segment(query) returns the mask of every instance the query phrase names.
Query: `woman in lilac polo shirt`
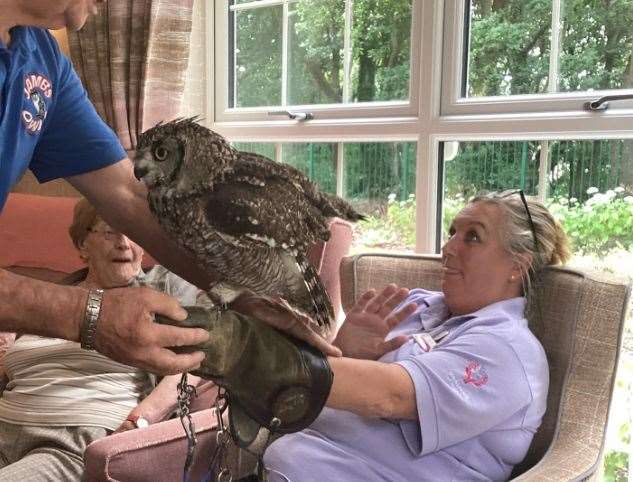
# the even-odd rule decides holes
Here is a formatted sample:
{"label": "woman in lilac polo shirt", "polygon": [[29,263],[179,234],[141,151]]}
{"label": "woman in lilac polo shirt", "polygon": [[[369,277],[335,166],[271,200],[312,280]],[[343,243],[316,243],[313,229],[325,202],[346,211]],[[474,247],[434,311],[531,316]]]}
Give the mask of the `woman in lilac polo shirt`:
{"label": "woman in lilac polo shirt", "polygon": [[533,280],[542,267],[565,262],[570,254],[566,236],[560,225],[540,202],[524,198],[522,191],[477,196],[455,217],[449,230],[450,237],[442,249],[443,271],[442,292],[398,289],[392,285],[378,294],[371,292],[363,296],[349,314],[334,343],[345,353],[343,358],[328,358],[335,376],[327,406],[313,424],[305,431],[280,438],[267,449],[264,459],[269,481],[436,481],[508,480],[514,465],[523,459],[545,412],[549,378],[545,351],[530,331],[524,313]]}

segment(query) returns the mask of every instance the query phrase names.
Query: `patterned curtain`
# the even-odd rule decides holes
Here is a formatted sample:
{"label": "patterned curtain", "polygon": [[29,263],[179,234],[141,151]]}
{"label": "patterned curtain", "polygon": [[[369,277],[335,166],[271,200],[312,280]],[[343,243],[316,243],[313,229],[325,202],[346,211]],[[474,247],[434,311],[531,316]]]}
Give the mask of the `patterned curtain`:
{"label": "patterned curtain", "polygon": [[193,0],[110,0],[100,6],[99,14],[90,18],[82,30],[68,33],[71,59],[98,112],[117,134],[124,148],[128,150],[135,149],[138,135],[160,121],[173,119],[179,115],[183,98],[186,71],[188,66]]}

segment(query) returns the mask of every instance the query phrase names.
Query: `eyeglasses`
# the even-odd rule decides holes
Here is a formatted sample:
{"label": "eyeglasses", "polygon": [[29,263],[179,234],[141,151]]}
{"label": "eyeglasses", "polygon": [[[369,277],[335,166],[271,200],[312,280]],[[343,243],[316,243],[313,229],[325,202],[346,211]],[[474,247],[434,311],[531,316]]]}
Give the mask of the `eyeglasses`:
{"label": "eyeglasses", "polygon": [[535,227],[528,205],[526,198],[522,189],[511,191],[502,195],[501,198],[505,198],[518,194],[523,204],[528,220],[533,237],[534,246],[535,252],[538,252],[538,244]]}
{"label": "eyeglasses", "polygon": [[105,229],[101,230],[90,228],[88,228],[88,231],[93,233],[100,234],[105,239],[109,241],[112,241],[117,240],[121,237],[125,235],[119,231],[115,231],[110,228]]}

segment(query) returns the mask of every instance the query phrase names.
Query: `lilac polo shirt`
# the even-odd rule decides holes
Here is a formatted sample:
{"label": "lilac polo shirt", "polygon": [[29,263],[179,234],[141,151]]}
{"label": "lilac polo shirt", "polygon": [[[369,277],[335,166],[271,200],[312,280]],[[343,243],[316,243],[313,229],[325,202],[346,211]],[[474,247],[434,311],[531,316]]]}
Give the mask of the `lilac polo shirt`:
{"label": "lilac polo shirt", "polygon": [[[325,408],[315,422],[306,430],[280,438],[269,447],[264,458],[270,481],[304,482],[330,480],[367,482],[372,481],[440,481],[508,480],[514,465],[524,458],[545,411],[549,377],[546,355],[540,343],[528,328],[524,315],[525,299],[515,298],[495,303],[469,315],[450,317],[442,294],[419,289],[413,290],[406,302],[418,303],[418,310],[388,335],[412,335],[411,339],[398,349],[383,356],[380,361],[400,364],[409,374],[414,384],[418,414],[418,421],[375,419],[362,417],[347,411]],[[429,350],[428,337],[440,340]]]}

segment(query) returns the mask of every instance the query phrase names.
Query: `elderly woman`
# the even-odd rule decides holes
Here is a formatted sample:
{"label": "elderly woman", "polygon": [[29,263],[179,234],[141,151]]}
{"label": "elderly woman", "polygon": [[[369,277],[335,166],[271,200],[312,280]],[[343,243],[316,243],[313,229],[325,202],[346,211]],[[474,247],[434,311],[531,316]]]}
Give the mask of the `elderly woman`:
{"label": "elderly woman", "polygon": [[548,386],[548,366],[543,347],[529,329],[525,317],[526,299],[542,267],[565,262],[569,256],[568,241],[561,227],[543,205],[533,200],[527,201],[521,192],[483,195],[473,199],[452,221],[449,238],[442,249],[443,273],[441,293],[418,289],[409,291],[390,286],[377,295],[373,291],[363,296],[349,314],[335,341],[345,356],[328,359],[335,377],[326,408],[307,430],[278,439],[267,449],[264,459],[269,481],[309,482],[326,480],[369,481],[508,480],[514,465],[523,459],[545,411]]}
{"label": "elderly woman", "polygon": [[[115,362],[95,351],[82,350],[79,343],[24,334],[7,351],[3,361],[8,381],[0,402],[0,481],[63,481],[80,480],[83,469],[83,451],[90,443],[115,431],[121,431],[161,420],[170,414],[176,406],[176,386],[181,376],[164,377],[155,389],[150,375],[135,368]],[[194,305],[199,294],[196,288],[158,265],[145,275],[141,269],[143,250],[124,235],[111,229],[97,214],[95,209],[83,198],[75,207],[73,223],[69,230],[73,242],[87,266],[85,278],[79,284],[89,288],[106,289],[135,285],[154,288],[174,296],[183,304]]]}

